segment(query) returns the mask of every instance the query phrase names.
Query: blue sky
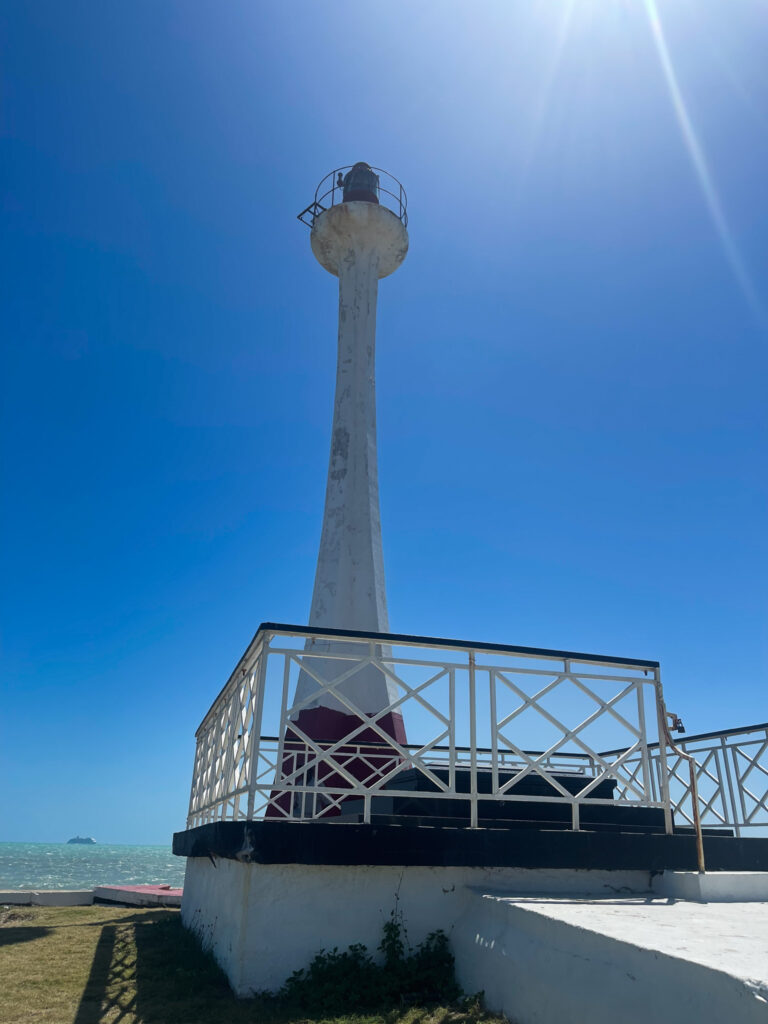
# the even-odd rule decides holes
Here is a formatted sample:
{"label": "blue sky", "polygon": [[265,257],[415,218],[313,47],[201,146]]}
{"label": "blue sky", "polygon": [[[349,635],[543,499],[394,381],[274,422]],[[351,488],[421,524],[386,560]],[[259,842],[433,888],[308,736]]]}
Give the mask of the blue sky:
{"label": "blue sky", "polygon": [[32,3],[8,0],[2,11],[3,284],[2,684],[0,840],[57,841],[79,831],[112,842],[164,842],[184,824],[196,726],[261,620],[306,622],[321,522],[335,368],[336,284],[312,258],[307,231],[295,219],[325,172],[360,158],[393,171],[409,192],[411,251],[402,269],[380,287],[377,365],[381,500],[391,625],[399,631],[660,659],[669,705],[683,716],[690,733],[766,720],[766,378],[768,227],[768,21],[763,0],[522,0],[479,3],[228,2]]}

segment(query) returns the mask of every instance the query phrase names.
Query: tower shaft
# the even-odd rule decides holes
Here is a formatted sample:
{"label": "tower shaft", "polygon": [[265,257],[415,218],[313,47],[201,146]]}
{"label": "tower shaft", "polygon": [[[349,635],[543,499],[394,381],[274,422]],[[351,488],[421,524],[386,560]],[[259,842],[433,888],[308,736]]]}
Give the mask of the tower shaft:
{"label": "tower shaft", "polygon": [[[314,222],[311,237],[312,251],[325,269],[339,278],[338,356],[331,445],[322,532],[309,623],[316,628],[376,633],[389,631],[382,547],[378,482],[375,395],[375,345],[378,280],[394,272],[407,255],[408,235],[399,217],[379,204],[372,192],[366,199],[347,200],[322,212]],[[291,736],[333,743],[354,732],[357,742],[380,743],[380,729],[404,743],[405,733],[401,712],[385,710],[397,701],[399,691],[385,673],[369,660],[370,644],[318,638],[308,641],[289,718]],[[350,771],[370,771],[362,763]],[[375,728],[365,726],[375,716]],[[333,690],[324,687],[339,679]]]}
{"label": "tower shaft", "polygon": [[309,622],[313,626],[379,632],[389,631],[382,546],[378,480],[375,393],[375,343],[379,253],[367,246],[349,247],[339,267],[339,312],[337,372],[331,445],[322,531]]}
{"label": "tower shaft", "polygon": [[[378,279],[394,272],[404,260],[409,244],[401,198],[399,216],[379,203],[379,177],[368,164],[356,163],[343,180],[343,202],[334,204],[336,186],[316,199],[311,209],[311,244],[315,256],[326,270],[340,279],[336,387],[323,523],[309,621],[311,627],[372,634],[389,632],[382,547],[378,479],[375,392],[375,346]],[[295,780],[296,794],[283,793],[266,811],[268,817],[336,816],[352,782],[394,770],[391,742],[406,744],[405,726],[398,701],[399,691],[382,662],[385,649],[374,640],[342,639],[318,636],[306,641],[292,706],[284,708],[282,761],[279,770],[283,778]],[[321,204],[331,195],[330,207]]]}

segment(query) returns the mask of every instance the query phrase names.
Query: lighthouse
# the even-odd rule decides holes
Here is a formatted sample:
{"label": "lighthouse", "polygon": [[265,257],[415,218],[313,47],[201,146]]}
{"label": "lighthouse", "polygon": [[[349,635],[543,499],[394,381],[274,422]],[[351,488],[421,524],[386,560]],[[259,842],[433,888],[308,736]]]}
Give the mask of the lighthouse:
{"label": "lighthouse", "polygon": [[[397,181],[391,189],[382,186],[380,173],[365,162],[333,172],[318,189],[314,204],[298,217],[311,225],[311,250],[323,268],[339,280],[337,369],[330,452],[321,537],[309,618],[310,627],[379,633],[389,632],[379,501],[375,391],[375,348],[378,283],[402,265],[408,250],[404,192]],[[397,700],[397,690],[379,669],[364,662],[365,645],[360,644],[361,666],[350,675],[350,643],[343,644],[346,661],[333,656],[339,646],[329,639],[311,639],[306,651],[327,656],[311,658],[312,674],[305,669],[299,675],[290,722],[314,741],[335,742],[347,735],[369,716],[376,715]],[[405,732],[400,712],[379,716],[378,726],[404,744]],[[348,677],[337,686],[348,702],[341,702],[317,682],[330,682],[342,673]],[[357,734],[357,742],[375,741],[377,734],[366,730]]]}
{"label": "lighthouse", "polygon": [[[237,995],[280,989],[292,972],[303,971],[319,948],[380,947],[382,918],[391,907],[392,920],[408,919],[409,935],[429,942],[437,928],[452,936],[461,983],[468,992],[484,989],[519,1018],[519,992],[526,992],[532,1022],[546,1004],[553,1020],[569,1019],[574,1004],[569,987],[559,1002],[552,996],[553,949],[572,979],[584,968],[583,931],[547,914],[548,934],[518,900],[522,893],[552,895],[581,911],[585,893],[625,892],[648,904],[648,879],[670,874],[668,896],[704,893],[705,850],[726,878],[722,892],[731,900],[735,877],[768,870],[768,840],[743,838],[738,829],[764,825],[765,799],[752,781],[768,744],[765,724],[687,738],[688,751],[673,744],[669,725],[658,661],[389,632],[378,489],[375,393],[375,343],[378,282],[399,268],[409,247],[402,187],[380,170],[359,162],[325,178],[300,220],[309,226],[313,255],[339,282],[337,374],[324,512],[308,626],[263,621],[197,729],[187,829],[174,835],[173,853],[187,858],[181,918],[222,965]],[[595,1017],[605,1008],[604,963],[580,981],[579,997]],[[664,985],[657,1018],[677,999],[669,1020],[686,1018],[702,966],[681,997]],[[613,992],[612,1017],[623,1021],[638,992],[634,973],[617,971],[633,983]],[[653,991],[659,955],[649,948],[646,990]],[[532,945],[536,948],[516,973],[517,953]],[[620,967],[626,951],[618,940],[610,952]],[[697,796],[698,777],[707,783],[706,805]],[[713,827],[702,832],[700,801]],[[744,999],[752,999],[752,979],[745,979]],[[709,990],[696,1019],[707,1017]],[[575,968],[559,955],[567,945]],[[649,1017],[644,1004],[631,1020]],[[736,991],[728,979],[724,1000]]]}

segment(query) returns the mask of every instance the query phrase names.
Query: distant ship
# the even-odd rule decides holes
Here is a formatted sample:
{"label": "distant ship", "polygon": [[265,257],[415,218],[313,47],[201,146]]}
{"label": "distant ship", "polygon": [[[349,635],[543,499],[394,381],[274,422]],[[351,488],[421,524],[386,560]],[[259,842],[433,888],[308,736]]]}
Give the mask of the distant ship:
{"label": "distant ship", "polygon": [[96,845],[96,840],[92,837],[87,837],[75,836],[67,841],[67,844],[75,844]]}

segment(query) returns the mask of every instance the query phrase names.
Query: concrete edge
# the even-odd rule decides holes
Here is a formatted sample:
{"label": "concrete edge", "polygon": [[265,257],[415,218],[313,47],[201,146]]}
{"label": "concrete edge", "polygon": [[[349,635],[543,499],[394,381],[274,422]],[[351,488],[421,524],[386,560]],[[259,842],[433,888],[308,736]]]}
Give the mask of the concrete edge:
{"label": "concrete edge", "polygon": [[93,890],[0,890],[0,905],[35,906],[81,906],[92,905],[94,900]]}
{"label": "concrete edge", "polygon": [[723,970],[613,936],[539,913],[510,896],[477,893],[453,935],[459,981],[467,991],[484,990],[488,1007],[527,1024],[548,1020],[573,1020],[574,1007],[579,1007],[579,1020],[588,1020],[596,1024],[647,1024],[648,1019],[663,1024],[694,1020],[702,1024],[720,1024],[725,1020],[740,1024],[766,1024],[766,987]]}
{"label": "concrete edge", "polygon": [[93,891],[93,900],[105,903],[111,903],[142,907],[180,907],[182,898],[181,891],[177,890],[163,893],[134,891],[111,886],[96,886]]}
{"label": "concrete edge", "polygon": [[668,898],[708,902],[768,902],[768,872],[721,872],[701,874],[697,872],[666,871],[652,878],[652,889],[654,894]]}

